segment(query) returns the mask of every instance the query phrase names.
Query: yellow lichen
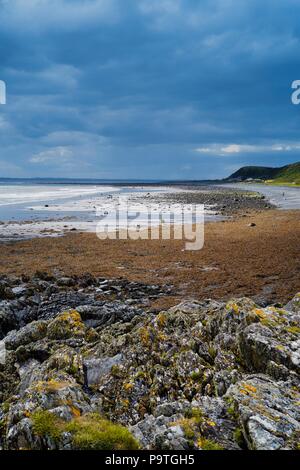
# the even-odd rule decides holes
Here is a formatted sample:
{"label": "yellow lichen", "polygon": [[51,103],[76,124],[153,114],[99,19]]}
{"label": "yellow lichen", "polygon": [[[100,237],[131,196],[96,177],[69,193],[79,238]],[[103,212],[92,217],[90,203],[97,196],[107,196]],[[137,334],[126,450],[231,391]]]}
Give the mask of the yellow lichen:
{"label": "yellow lichen", "polygon": [[143,327],[139,329],[139,335],[142,342],[145,346],[149,346],[151,343],[151,337],[150,333],[149,328],[145,327]]}
{"label": "yellow lichen", "polygon": [[242,387],[239,392],[245,395],[255,396],[255,395],[257,391],[256,387],[252,386],[251,384],[243,383],[242,382]]}
{"label": "yellow lichen", "polygon": [[161,328],[165,327],[167,320],[166,314],[162,312],[157,316],[156,320],[157,324],[160,328]]}
{"label": "yellow lichen", "polygon": [[72,405],[70,407],[71,413],[72,413],[74,417],[79,417],[81,416],[81,412],[76,406]]}
{"label": "yellow lichen", "polygon": [[62,313],[52,320],[48,326],[48,337],[52,339],[67,339],[73,337],[80,337],[84,336],[85,330],[84,324],[79,313],[75,310],[71,310]]}
{"label": "yellow lichen", "polygon": [[128,391],[128,392],[132,391],[133,387],[134,389],[134,384],[133,384],[130,382],[126,383],[123,385],[124,390]]}
{"label": "yellow lichen", "polygon": [[208,419],[207,421],[206,419],[206,424],[211,427],[215,427],[216,425],[217,424],[213,421]]}
{"label": "yellow lichen", "polygon": [[265,312],[261,309],[256,308],[254,309],[253,310],[253,314],[254,312],[256,316],[257,315],[260,319],[265,319],[266,317],[266,316]]}
{"label": "yellow lichen", "polygon": [[52,379],[48,380],[50,381],[41,381],[36,383],[33,387],[36,391],[48,393],[54,392],[70,386],[70,383],[65,381],[59,381]]}
{"label": "yellow lichen", "polygon": [[288,326],[290,327],[286,327],[285,330],[290,333],[295,335],[299,335],[300,333],[300,328],[296,326]]}
{"label": "yellow lichen", "polygon": [[238,314],[239,314],[239,308],[237,304],[238,303],[232,302],[234,301],[229,301],[226,306],[226,309],[233,312],[233,313]]}

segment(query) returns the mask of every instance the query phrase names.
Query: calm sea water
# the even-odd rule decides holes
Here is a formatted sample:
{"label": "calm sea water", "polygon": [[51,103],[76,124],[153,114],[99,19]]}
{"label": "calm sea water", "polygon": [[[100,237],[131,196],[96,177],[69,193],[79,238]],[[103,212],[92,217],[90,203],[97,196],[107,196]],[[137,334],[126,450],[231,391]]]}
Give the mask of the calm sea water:
{"label": "calm sea water", "polygon": [[[84,219],[90,215],[85,212],[83,213],[68,211],[65,213],[62,211],[57,212],[54,206],[65,204],[71,201],[82,201],[87,199],[96,201],[99,197],[104,198],[119,194],[130,194],[146,190],[139,187],[135,188],[126,186],[132,184],[145,184],[145,182],[137,182],[129,181],[125,183],[115,180],[108,181],[94,180],[60,180],[56,179],[21,180],[22,179],[10,180],[0,179],[0,221],[5,222],[9,221],[36,220],[43,220],[60,218],[64,216],[73,217],[78,217]],[[234,184],[225,186],[256,191],[263,193],[273,204],[282,209],[300,209],[300,188],[284,187],[276,187],[253,184]],[[34,206],[44,206],[49,204],[50,210],[43,210],[33,209]],[[147,188],[146,191],[153,191],[153,188]],[[159,186],[154,189],[159,191]]]}
{"label": "calm sea water", "polygon": [[226,187],[230,187],[240,189],[259,192],[264,195],[269,201],[277,207],[283,209],[300,209],[300,187],[271,186],[260,184],[253,184],[249,183],[245,184],[238,183],[236,184],[226,184]]}
{"label": "calm sea water", "polygon": [[[126,186],[124,182],[111,181],[99,182],[94,180],[3,180],[0,179],[0,221],[5,222],[12,221],[43,220],[61,218],[65,216],[70,217],[75,217],[84,220],[96,211],[91,210],[90,215],[86,210],[81,213],[79,209],[73,212],[69,209],[64,212],[61,207],[75,201],[79,202],[87,200],[91,201],[91,207],[95,203],[110,197],[117,195],[129,195],[145,191],[150,192],[155,189],[147,188]],[[41,209],[45,206],[49,206],[48,211],[36,209],[39,205]],[[55,210],[56,206],[60,206],[60,211]],[[154,191],[159,191],[159,186]],[[129,181],[129,185],[134,183]],[[76,205],[80,208],[80,203]]]}

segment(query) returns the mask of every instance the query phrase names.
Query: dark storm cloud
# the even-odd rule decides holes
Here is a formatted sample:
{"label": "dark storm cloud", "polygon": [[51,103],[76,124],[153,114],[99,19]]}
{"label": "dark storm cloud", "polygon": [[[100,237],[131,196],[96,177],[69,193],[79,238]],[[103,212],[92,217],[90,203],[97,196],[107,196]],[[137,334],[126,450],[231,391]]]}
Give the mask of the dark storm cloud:
{"label": "dark storm cloud", "polygon": [[291,104],[291,82],[300,77],[300,29],[298,25],[300,6],[296,0],[249,1],[217,0],[203,1],[179,0],[1,0],[0,5],[0,79],[7,81],[8,103],[0,108],[0,174],[4,176],[62,175],[66,176],[200,178],[224,176],[245,163],[277,165],[299,160],[300,138],[299,134],[300,108]]}

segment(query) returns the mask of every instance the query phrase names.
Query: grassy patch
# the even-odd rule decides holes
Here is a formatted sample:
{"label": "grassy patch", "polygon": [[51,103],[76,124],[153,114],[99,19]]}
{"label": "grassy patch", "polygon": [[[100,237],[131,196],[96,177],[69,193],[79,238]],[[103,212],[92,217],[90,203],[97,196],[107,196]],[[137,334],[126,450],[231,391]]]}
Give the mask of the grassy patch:
{"label": "grassy patch", "polygon": [[224,450],[224,449],[221,445],[214,441],[209,439],[201,438],[198,441],[198,447],[205,451],[217,451]]}
{"label": "grassy patch", "polygon": [[77,450],[135,450],[139,449],[139,444],[128,430],[122,426],[111,422],[103,418],[98,413],[93,413],[76,417],[71,421],[67,423],[48,411],[36,411],[31,417],[33,424],[33,429],[36,435],[45,438],[49,437],[57,443],[65,431],[72,435],[73,448]]}
{"label": "grassy patch", "polygon": [[49,436],[51,438],[56,442],[61,438],[62,429],[63,421],[59,419],[56,415],[47,411],[36,411],[31,417],[33,424],[33,429],[35,433],[40,437],[45,437]]}
{"label": "grassy patch", "polygon": [[74,447],[80,450],[135,450],[139,449],[139,444],[128,430],[124,427],[113,423],[104,419],[98,414],[89,414],[75,419],[66,425],[65,430],[71,433],[73,437]]}

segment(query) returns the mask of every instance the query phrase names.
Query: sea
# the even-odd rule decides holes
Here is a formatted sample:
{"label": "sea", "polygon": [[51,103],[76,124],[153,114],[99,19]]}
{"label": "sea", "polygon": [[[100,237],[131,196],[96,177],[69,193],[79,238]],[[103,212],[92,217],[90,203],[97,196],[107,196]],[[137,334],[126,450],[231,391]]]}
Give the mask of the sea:
{"label": "sea", "polygon": [[[144,228],[148,223],[148,196],[152,193],[157,193],[175,191],[170,184],[162,181],[152,181],[132,180],[126,181],[114,180],[74,179],[0,179],[0,241],[25,239],[37,236],[55,236],[72,230],[89,231],[94,232],[99,221],[99,216],[107,220],[109,225],[115,226],[115,210],[117,206],[123,207],[123,202],[127,200],[131,201],[138,200],[143,204],[132,213],[132,223]],[[273,204],[280,209],[300,209],[300,188],[272,186],[268,186],[260,184],[225,184],[229,187],[260,192]],[[214,221],[220,218],[212,209],[205,208],[205,221]],[[171,212],[175,214],[171,220],[175,223],[181,223],[181,209],[172,205]],[[128,224],[128,212],[126,208],[118,214],[120,226]],[[158,203],[158,207],[154,209],[157,213],[169,214],[170,210],[162,204]],[[197,221],[202,220],[201,213]],[[135,215],[139,213],[138,221]]]}
{"label": "sea", "polygon": [[[80,215],[80,201],[88,199],[92,202],[98,200],[99,197],[108,197],[116,193],[129,195],[145,191],[143,184],[147,185],[151,184],[158,185],[160,181],[127,180],[129,181],[116,180],[74,179],[55,179],[51,178],[35,179],[12,179],[0,178],[0,221],[5,222],[11,221],[44,220],[65,216],[87,217],[86,210]],[[78,202],[76,211],[70,210],[70,203]],[[65,212],[60,209],[64,207],[69,208]],[[150,188],[146,190],[150,192],[154,190]],[[59,212],[56,210],[59,206]]]}

